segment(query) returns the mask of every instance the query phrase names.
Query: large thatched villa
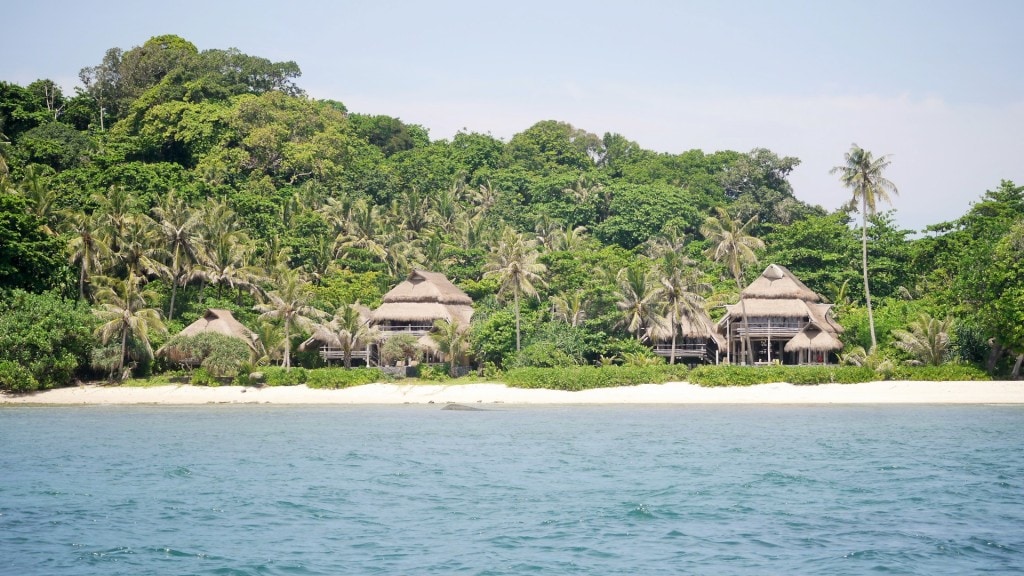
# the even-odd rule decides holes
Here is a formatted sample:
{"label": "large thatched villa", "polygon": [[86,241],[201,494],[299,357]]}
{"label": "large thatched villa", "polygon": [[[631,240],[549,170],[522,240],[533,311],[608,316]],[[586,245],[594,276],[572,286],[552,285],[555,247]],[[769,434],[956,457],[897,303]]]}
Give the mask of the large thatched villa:
{"label": "large thatched villa", "polygon": [[[253,352],[257,349],[256,342],[258,338],[254,333],[237,320],[229,310],[212,308],[206,310],[203,316],[187,326],[178,335],[184,337],[194,336],[205,333],[215,333],[235,338],[245,342]],[[156,351],[157,355],[165,357],[174,362],[185,365],[194,366],[199,364],[198,359],[190,358],[182,351],[171,345],[165,345]]]}
{"label": "large thatched villa", "polygon": [[748,362],[743,356],[743,339],[748,329],[755,364],[779,363],[784,364],[828,364],[834,360],[834,354],[843,347],[837,336],[844,330],[834,319],[830,304],[822,303],[819,295],[812,291],[783,266],[772,264],[740,294],[740,302],[726,306],[726,314],[718,323],[719,333],[725,336],[727,354],[733,363],[741,364]]}
{"label": "large thatched villa", "polygon": [[[381,306],[374,310],[365,309],[360,311],[366,325],[376,330],[376,340],[351,353],[352,359],[372,365],[379,356],[375,349],[390,337],[400,334],[415,336],[420,347],[428,355],[437,355],[437,344],[428,335],[433,329],[435,320],[455,322],[468,329],[473,313],[472,300],[466,293],[450,282],[444,274],[414,269],[406,279],[384,295]],[[342,359],[343,353],[339,347],[329,342],[320,342],[320,355],[327,361]],[[302,345],[314,345],[315,336]]]}

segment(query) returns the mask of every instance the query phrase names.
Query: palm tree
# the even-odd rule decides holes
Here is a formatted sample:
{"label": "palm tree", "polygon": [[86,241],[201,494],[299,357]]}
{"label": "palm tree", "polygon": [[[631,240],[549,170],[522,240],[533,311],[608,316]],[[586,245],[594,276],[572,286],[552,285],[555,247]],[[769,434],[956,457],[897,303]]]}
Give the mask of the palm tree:
{"label": "palm tree", "polygon": [[534,284],[538,282],[543,284],[542,275],[547,267],[537,261],[539,256],[535,240],[528,240],[510,228],[505,228],[502,239],[496,249],[489,254],[487,263],[483,267],[483,278],[496,277],[500,284],[498,293],[500,297],[510,291],[513,293],[516,335],[516,352],[521,350],[520,295],[534,296],[538,294]]}
{"label": "palm tree", "polygon": [[854,143],[844,156],[845,164],[833,167],[830,172],[832,174],[839,173],[841,182],[852,191],[851,207],[859,206],[862,218],[862,269],[872,346],[872,351],[877,347],[877,343],[868,278],[867,255],[867,218],[875,214],[878,202],[891,203],[889,192],[895,195],[899,193],[892,182],[883,177],[882,173],[891,163],[886,155],[875,159],[871,153],[861,148]]}
{"label": "palm tree", "polygon": [[695,264],[688,259],[670,258],[664,259],[660,268],[661,298],[663,303],[671,337],[670,364],[675,364],[676,345],[678,332],[684,321],[689,320],[694,327],[700,324],[696,321],[703,311],[704,301],[702,294],[710,292],[711,285],[700,280],[700,272],[691,265]]}
{"label": "palm tree", "polygon": [[171,264],[169,271],[172,287],[170,302],[167,316],[168,320],[173,319],[177,288],[182,279],[183,273],[183,259],[190,263],[195,262],[198,255],[198,228],[202,221],[202,213],[192,209],[172,191],[166,197],[163,204],[153,209],[165,244],[171,254]]}
{"label": "palm tree", "polygon": [[379,333],[375,328],[370,327],[359,312],[357,305],[342,305],[335,313],[329,322],[315,325],[311,338],[335,348],[340,348],[343,353],[343,360],[345,368],[351,368],[351,359],[353,350],[358,346],[367,344],[374,341]]}
{"label": "palm tree", "polygon": [[257,304],[254,309],[261,313],[260,320],[276,320],[281,322],[284,330],[284,348],[283,365],[286,370],[290,369],[290,363],[291,334],[294,329],[312,330],[315,319],[321,317],[323,313],[309,305],[312,298],[312,292],[296,270],[282,270],[278,283],[279,288],[266,294],[266,303]]}
{"label": "palm tree", "polygon": [[101,306],[93,311],[104,323],[95,330],[105,346],[113,337],[119,337],[121,342],[121,351],[118,369],[118,379],[123,379],[125,374],[125,359],[128,354],[129,341],[141,345],[147,358],[152,358],[153,353],[149,339],[149,332],[167,333],[157,309],[148,307],[148,301],[158,296],[156,292],[142,287],[142,278],[129,271],[128,277],[124,280],[106,279],[107,285],[100,289],[96,297]]}
{"label": "palm tree", "polygon": [[166,260],[167,251],[160,241],[157,225],[151,218],[144,214],[133,214],[126,220],[118,251],[116,255],[128,271],[140,276],[145,274],[160,277],[170,277],[170,269],[162,262]]}
{"label": "palm tree", "polygon": [[70,214],[65,223],[65,231],[70,233],[67,249],[69,264],[79,266],[79,300],[85,300],[85,286],[91,274],[101,271],[104,259],[108,258],[111,253],[104,228],[99,214],[93,213],[75,212]]}
{"label": "palm tree", "polygon": [[96,203],[98,212],[103,216],[105,224],[108,228],[110,236],[110,247],[115,252],[120,252],[120,244],[125,233],[125,229],[133,209],[134,199],[123,186],[111,186],[106,194],[94,193],[91,200]]}
{"label": "palm tree", "polygon": [[552,309],[554,317],[573,327],[578,327],[587,317],[585,296],[582,291],[577,291],[572,294],[563,296],[551,296]]}
{"label": "palm tree", "polygon": [[28,200],[32,213],[43,221],[43,231],[50,235],[54,233],[51,225],[56,209],[55,203],[57,199],[57,194],[54,188],[50,186],[48,180],[55,172],[51,167],[37,164],[31,164],[25,168],[23,177],[19,187],[22,196]]}
{"label": "palm tree", "polygon": [[[701,234],[712,244],[705,252],[706,256],[717,262],[722,262],[735,280],[738,292],[742,293],[743,287],[742,283],[744,266],[756,263],[758,259],[755,251],[764,248],[764,242],[750,233],[757,221],[757,215],[752,216],[744,223],[732,218],[724,208],[716,207],[717,216],[707,218],[701,228]],[[743,353],[749,363],[753,364],[753,354],[749,340],[749,328],[745,305],[740,297],[744,324]]]}
{"label": "palm tree", "polygon": [[457,319],[452,321],[439,319],[434,322],[434,330],[428,335],[438,344],[438,348],[449,364],[449,374],[453,377],[457,377],[457,367],[464,364],[468,345],[468,330]]}
{"label": "palm tree", "polygon": [[650,271],[645,272],[636,267],[627,267],[620,270],[617,276],[620,294],[620,299],[617,303],[617,307],[623,314],[620,324],[625,327],[628,332],[634,334],[638,342],[648,338],[652,329],[662,326],[664,321],[659,312],[659,305],[661,293],[659,285]]}
{"label": "palm tree", "polygon": [[893,335],[897,341],[893,344],[898,348],[912,355],[918,363],[934,366],[939,366],[947,360],[950,350],[952,323],[952,317],[941,321],[926,314],[922,314],[918,320],[909,325],[910,330],[894,330]]}

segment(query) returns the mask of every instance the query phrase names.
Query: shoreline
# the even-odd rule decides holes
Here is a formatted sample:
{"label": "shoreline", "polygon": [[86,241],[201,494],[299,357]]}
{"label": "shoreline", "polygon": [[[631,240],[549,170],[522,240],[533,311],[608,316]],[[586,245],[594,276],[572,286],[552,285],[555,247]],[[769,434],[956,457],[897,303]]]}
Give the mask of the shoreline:
{"label": "shoreline", "polygon": [[257,387],[230,386],[212,387],[177,385],[146,387],[124,387],[93,384],[48,390],[24,395],[0,394],[0,406],[25,405],[170,405],[244,404],[301,405],[343,405],[462,404],[474,406],[493,405],[638,405],[763,404],[767,405],[894,404],[1024,404],[1024,381],[958,381],[952,382],[880,381],[860,384],[793,385],[785,383],[708,388],[681,382],[596,389],[573,392],[555,390],[510,388],[503,384],[371,384],[336,390],[310,389],[305,386]]}

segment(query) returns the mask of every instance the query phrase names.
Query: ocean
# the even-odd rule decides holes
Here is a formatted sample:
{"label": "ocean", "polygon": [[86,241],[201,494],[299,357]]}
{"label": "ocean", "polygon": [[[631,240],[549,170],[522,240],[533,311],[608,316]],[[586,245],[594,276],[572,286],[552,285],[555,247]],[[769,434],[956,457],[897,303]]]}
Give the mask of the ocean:
{"label": "ocean", "polygon": [[419,575],[620,574],[1004,574],[1024,571],[1024,406],[488,406],[489,411],[446,411],[437,405],[329,407],[212,405],[199,407],[113,406],[56,407],[0,406],[0,575],[130,575],[153,574],[254,575],[411,574]]}

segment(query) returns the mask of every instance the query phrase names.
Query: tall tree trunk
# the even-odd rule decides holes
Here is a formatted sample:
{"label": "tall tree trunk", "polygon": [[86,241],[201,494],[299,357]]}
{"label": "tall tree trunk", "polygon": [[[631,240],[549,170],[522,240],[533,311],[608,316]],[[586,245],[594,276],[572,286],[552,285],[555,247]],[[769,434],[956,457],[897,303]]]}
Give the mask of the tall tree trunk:
{"label": "tall tree trunk", "polygon": [[868,353],[874,353],[877,348],[877,341],[869,285],[868,274],[866,220],[866,213],[867,209],[866,202],[866,196],[862,195],[862,261],[863,277],[871,339],[871,349]]}
{"label": "tall tree trunk", "polygon": [[121,352],[118,369],[118,373],[117,377],[118,381],[122,381],[124,374],[125,357],[127,352],[127,339],[128,333],[127,326],[124,326],[122,332]]}
{"label": "tall tree trunk", "polygon": [[742,350],[742,355],[750,366],[755,363],[751,345],[750,343],[749,326],[747,314],[745,307],[745,302],[742,296],[742,285],[740,276],[736,276],[736,282],[738,286],[741,310],[743,317],[744,336],[741,340]]}
{"label": "tall tree trunk", "polygon": [[173,316],[175,301],[177,284],[179,272],[179,246],[176,244],[172,265],[172,292],[169,305],[168,320],[172,320]]}
{"label": "tall tree trunk", "polygon": [[670,318],[670,329],[672,333],[671,347],[670,356],[670,364],[675,365],[676,341],[677,343],[674,318]]}
{"label": "tall tree trunk", "polygon": [[84,293],[85,269],[85,261],[83,257],[83,260],[80,272],[79,283],[79,300],[83,300],[83,302],[85,298]]}
{"label": "tall tree trunk", "polygon": [[290,370],[290,341],[289,324],[286,318],[284,323],[285,333],[285,348],[283,360],[283,365],[286,371]]}
{"label": "tall tree trunk", "polygon": [[1019,354],[1016,359],[1011,375],[1011,380],[1018,380],[1020,376],[1021,367],[1024,362],[1024,354]]}
{"label": "tall tree trunk", "polygon": [[520,320],[520,316],[519,295],[518,290],[514,290],[515,319],[516,337],[516,351],[521,352]]}
{"label": "tall tree trunk", "polygon": [[986,371],[990,376],[994,375],[997,363],[1004,353],[1005,349],[993,339],[990,342],[990,352],[986,364]]}

